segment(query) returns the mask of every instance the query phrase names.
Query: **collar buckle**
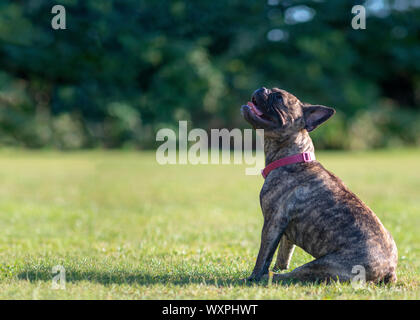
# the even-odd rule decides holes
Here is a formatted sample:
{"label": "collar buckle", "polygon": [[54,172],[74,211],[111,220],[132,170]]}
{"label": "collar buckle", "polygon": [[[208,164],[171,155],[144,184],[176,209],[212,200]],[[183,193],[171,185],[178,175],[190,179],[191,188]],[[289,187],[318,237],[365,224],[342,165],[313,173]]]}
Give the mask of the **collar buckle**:
{"label": "collar buckle", "polygon": [[315,157],[312,157],[312,153],[310,152],[306,152],[302,153],[304,163],[305,162],[309,162],[313,161]]}

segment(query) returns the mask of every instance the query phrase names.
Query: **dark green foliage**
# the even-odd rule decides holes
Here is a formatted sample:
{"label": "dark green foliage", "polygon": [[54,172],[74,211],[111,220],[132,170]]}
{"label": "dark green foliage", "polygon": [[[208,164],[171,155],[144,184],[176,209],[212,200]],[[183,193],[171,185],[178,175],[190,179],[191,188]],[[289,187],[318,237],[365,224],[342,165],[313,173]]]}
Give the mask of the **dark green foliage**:
{"label": "dark green foliage", "polygon": [[[419,121],[420,77],[420,46],[419,37],[420,11],[417,1],[398,1],[396,9],[393,1],[371,1],[366,30],[353,30],[351,26],[351,9],[358,1],[280,1],[275,5],[253,0],[215,1],[88,0],[36,1],[3,0],[0,4],[0,144],[7,145],[66,148],[135,146],[146,148],[154,145],[155,133],[159,128],[176,126],[178,120],[190,120],[190,127],[217,128],[247,127],[239,114],[239,107],[248,100],[253,90],[263,85],[282,87],[308,102],[332,106],[338,110],[337,118],[314,135],[319,145],[328,148],[378,147],[399,144],[420,144]],[[67,30],[51,29],[51,7],[56,4],[64,5],[67,12]],[[293,22],[293,11],[296,7],[302,13],[316,13],[311,20],[301,23]],[[363,129],[370,137],[361,143]],[[383,10],[377,10],[378,4],[385,3]]]}

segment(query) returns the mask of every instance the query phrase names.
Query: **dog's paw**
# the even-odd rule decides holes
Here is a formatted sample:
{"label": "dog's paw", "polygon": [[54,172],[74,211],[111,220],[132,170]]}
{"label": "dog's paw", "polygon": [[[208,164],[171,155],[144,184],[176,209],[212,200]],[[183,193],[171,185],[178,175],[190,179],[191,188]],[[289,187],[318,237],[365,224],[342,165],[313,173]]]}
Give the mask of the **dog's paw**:
{"label": "dog's paw", "polygon": [[269,274],[265,274],[261,277],[261,281],[267,282],[276,281],[281,277],[281,275],[280,273],[272,272],[267,273]]}
{"label": "dog's paw", "polygon": [[260,280],[263,281],[268,281],[269,279],[269,274],[264,274],[261,278]]}
{"label": "dog's paw", "polygon": [[255,282],[257,281],[255,277],[251,276],[246,278],[241,279],[242,282],[249,283]]}
{"label": "dog's paw", "polygon": [[258,277],[254,275],[252,275],[248,277],[241,280],[247,283],[251,283],[260,281],[261,277]]}
{"label": "dog's paw", "polygon": [[257,275],[252,275],[249,277],[245,279],[243,279],[243,281],[249,283],[253,283],[263,281],[268,279],[268,273],[265,274],[256,276]]}
{"label": "dog's paw", "polygon": [[283,270],[287,270],[288,268],[288,266],[280,265],[275,265],[272,270],[274,272],[278,272]]}

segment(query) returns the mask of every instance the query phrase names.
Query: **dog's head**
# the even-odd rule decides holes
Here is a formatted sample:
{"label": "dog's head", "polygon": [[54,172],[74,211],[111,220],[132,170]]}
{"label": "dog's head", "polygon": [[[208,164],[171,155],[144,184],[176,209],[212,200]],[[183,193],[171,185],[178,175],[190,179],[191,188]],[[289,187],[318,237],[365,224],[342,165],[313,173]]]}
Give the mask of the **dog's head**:
{"label": "dog's head", "polygon": [[295,133],[305,129],[309,132],[313,130],[332,116],[336,112],[333,108],[317,105],[308,105],[303,103],[293,95],[284,90],[276,88],[268,89],[262,87],[254,92],[250,102],[246,105],[242,106],[241,111],[246,121],[250,123],[255,129],[264,129],[265,136],[269,138],[287,138]]}

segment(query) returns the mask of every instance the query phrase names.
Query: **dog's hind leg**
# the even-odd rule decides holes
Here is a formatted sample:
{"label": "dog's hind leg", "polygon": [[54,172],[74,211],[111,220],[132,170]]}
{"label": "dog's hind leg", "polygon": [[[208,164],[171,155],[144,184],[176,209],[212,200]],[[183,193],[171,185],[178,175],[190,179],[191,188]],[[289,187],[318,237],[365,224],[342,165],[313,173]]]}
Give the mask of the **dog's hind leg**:
{"label": "dog's hind leg", "polygon": [[341,263],[339,258],[332,255],[327,255],[299,267],[288,273],[280,274],[273,274],[273,281],[289,280],[308,281],[308,282],[336,280],[341,281],[350,281],[355,275],[351,273],[352,267],[346,266]]}

